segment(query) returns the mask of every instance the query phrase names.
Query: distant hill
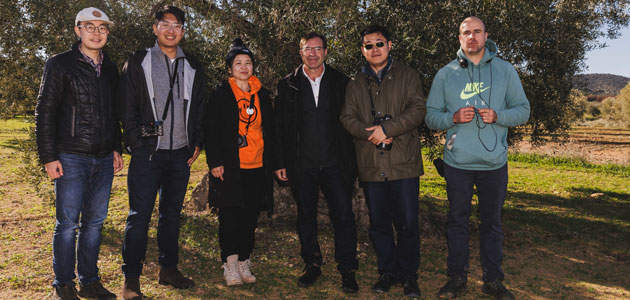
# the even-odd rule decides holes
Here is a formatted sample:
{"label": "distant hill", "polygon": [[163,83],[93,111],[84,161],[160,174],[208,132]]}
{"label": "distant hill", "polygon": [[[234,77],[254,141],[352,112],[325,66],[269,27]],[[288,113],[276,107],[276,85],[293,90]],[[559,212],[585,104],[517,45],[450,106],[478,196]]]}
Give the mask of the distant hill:
{"label": "distant hill", "polygon": [[587,95],[609,95],[616,96],[622,88],[623,88],[630,82],[630,78],[622,76],[610,74],[578,74],[573,77],[573,87],[584,92]]}

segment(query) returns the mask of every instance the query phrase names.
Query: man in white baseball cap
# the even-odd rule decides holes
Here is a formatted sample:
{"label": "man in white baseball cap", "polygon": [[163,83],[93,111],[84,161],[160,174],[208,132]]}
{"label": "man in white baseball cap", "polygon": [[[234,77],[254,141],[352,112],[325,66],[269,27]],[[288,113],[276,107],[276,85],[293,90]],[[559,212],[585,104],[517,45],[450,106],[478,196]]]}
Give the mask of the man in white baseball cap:
{"label": "man in white baseball cap", "polygon": [[110,21],[108,17],[104,12],[97,8],[91,7],[87,7],[89,8],[85,8],[78,13],[75,19],[75,25],[79,25],[79,22],[86,21],[102,21],[110,25],[113,25],[114,23]]}
{"label": "man in white baseball cap", "polygon": [[[50,57],[45,64],[36,107],[36,138],[39,157],[49,176],[55,183],[55,196],[56,222],[53,240],[53,267],[55,278],[53,283],[56,299],[69,300],[79,300],[78,296],[99,299],[116,299],[115,295],[101,285],[97,264],[103,223],[107,216],[113,175],[122,169],[123,161],[121,157],[120,128],[115,107],[115,93],[119,76],[117,66],[102,50],[106,43],[111,22],[105,13],[98,9],[90,7],[82,10],[77,14],[74,30],[79,39],[70,50]],[[75,286],[75,264],[80,286],[78,294]]]}

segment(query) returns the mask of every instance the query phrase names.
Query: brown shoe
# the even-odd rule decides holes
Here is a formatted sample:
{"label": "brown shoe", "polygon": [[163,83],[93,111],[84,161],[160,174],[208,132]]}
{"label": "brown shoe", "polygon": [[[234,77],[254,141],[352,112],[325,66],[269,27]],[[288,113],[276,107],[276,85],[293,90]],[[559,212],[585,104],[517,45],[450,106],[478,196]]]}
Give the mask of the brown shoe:
{"label": "brown shoe", "polygon": [[64,284],[54,287],[55,291],[55,300],[80,300],[77,295],[77,292],[73,282],[69,284]]}
{"label": "brown shoe", "polygon": [[100,281],[94,281],[80,287],[78,295],[84,298],[96,299],[101,300],[107,300],[116,299],[116,295],[112,293],[104,287]]}
{"label": "brown shoe", "polygon": [[125,278],[124,286],[122,292],[122,298],[125,300],[142,300],[143,296],[140,290],[139,280],[139,276],[135,278]]}
{"label": "brown shoe", "polygon": [[177,267],[172,267],[168,268],[162,267],[161,266],[159,274],[159,284],[166,285],[171,285],[176,288],[181,289],[188,289],[194,287],[195,284],[193,280],[185,277],[181,274]]}

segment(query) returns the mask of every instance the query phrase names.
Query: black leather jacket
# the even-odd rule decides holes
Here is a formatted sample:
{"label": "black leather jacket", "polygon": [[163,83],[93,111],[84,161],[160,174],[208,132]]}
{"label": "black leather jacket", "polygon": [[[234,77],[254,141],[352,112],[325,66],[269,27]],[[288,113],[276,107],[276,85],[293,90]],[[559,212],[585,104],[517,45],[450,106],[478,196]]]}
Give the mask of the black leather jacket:
{"label": "black leather jacket", "polygon": [[116,112],[114,97],[119,75],[115,65],[105,53],[99,78],[95,70],[83,57],[78,48],[80,41],[73,45],[71,50],[51,57],[47,60],[44,69],[35,111],[36,123],[36,139],[39,157],[42,163],[48,163],[59,159],[58,153],[63,152],[98,157],[106,156],[115,150],[121,153],[120,136],[120,127]]}

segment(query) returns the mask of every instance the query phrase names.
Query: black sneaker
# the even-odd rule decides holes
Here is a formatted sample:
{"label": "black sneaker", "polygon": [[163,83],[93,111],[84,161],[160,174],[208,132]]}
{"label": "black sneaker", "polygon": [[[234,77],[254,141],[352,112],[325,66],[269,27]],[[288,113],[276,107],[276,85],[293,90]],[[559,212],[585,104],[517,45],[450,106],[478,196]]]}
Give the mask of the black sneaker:
{"label": "black sneaker", "polygon": [[317,265],[313,264],[307,264],[304,268],[304,272],[302,276],[298,278],[298,286],[303,287],[309,287],[313,285],[317,279],[321,274],[321,267]]}
{"label": "black sneaker", "polygon": [[116,295],[112,293],[105,288],[103,286],[100,281],[94,281],[80,287],[78,295],[85,298],[95,298],[99,300],[116,299]]}
{"label": "black sneaker", "polygon": [[54,299],[63,300],[80,300],[77,295],[77,292],[75,287],[74,284],[63,284],[55,287],[55,294],[56,298]]}
{"label": "black sneaker", "polygon": [[493,296],[496,300],[515,300],[515,296],[509,291],[507,289],[500,281],[495,281],[491,282],[484,282],[482,288],[482,292],[489,295]]}
{"label": "black sneaker", "polygon": [[401,283],[403,283],[403,290],[404,296],[415,298],[419,298],[421,297],[421,293],[416,279],[412,278],[405,280]]}
{"label": "black sneaker", "polygon": [[464,277],[458,277],[456,278],[450,278],[444,286],[439,290],[438,295],[439,298],[447,299],[451,299],[459,296],[465,292],[467,285],[467,279]]}
{"label": "black sneaker", "polygon": [[345,293],[349,293],[354,294],[358,292],[359,288],[358,284],[355,278],[355,272],[353,271],[350,271],[346,272],[342,272],[341,277],[342,275],[342,291]]}
{"label": "black sneaker", "polygon": [[397,281],[391,274],[385,273],[380,276],[377,282],[373,285],[372,290],[373,291],[379,293],[384,293],[389,291],[391,287],[397,283]]}

